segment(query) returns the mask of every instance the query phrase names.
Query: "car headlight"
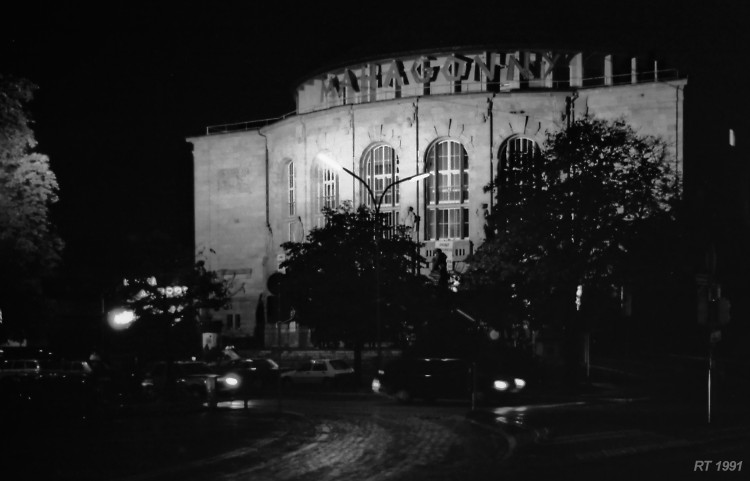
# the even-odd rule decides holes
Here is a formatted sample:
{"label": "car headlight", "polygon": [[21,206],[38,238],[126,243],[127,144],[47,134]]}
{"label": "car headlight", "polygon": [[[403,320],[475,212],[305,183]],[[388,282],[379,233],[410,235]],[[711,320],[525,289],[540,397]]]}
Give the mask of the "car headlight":
{"label": "car headlight", "polygon": [[515,378],[514,381],[515,384],[518,389],[522,389],[525,387],[526,383],[524,379],[519,378]]}
{"label": "car headlight", "polygon": [[493,385],[494,389],[500,391],[504,391],[508,389],[510,384],[506,381],[502,380],[495,380]]}
{"label": "car headlight", "polygon": [[239,386],[240,382],[239,378],[238,378],[234,376],[227,376],[219,378],[219,381],[228,387],[233,388]]}

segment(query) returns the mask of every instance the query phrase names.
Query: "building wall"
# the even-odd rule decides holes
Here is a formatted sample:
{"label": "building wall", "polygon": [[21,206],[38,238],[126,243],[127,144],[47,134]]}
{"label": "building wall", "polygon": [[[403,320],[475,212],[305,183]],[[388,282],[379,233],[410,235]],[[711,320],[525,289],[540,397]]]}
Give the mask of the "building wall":
{"label": "building wall", "polygon": [[583,113],[587,112],[597,117],[610,120],[622,117],[641,134],[661,136],[667,143],[674,167],[681,176],[683,171],[684,145],[684,89],[687,81],[658,82],[616,87],[603,87],[580,90],[577,102],[577,112]]}
{"label": "building wall", "polygon": [[[259,297],[265,288],[268,239],[265,212],[265,140],[256,132],[247,132],[240,134],[228,134],[190,139],[194,146],[194,172],[195,232],[196,251],[203,253],[209,268],[220,272],[232,282],[233,299],[231,308],[214,315],[214,319],[223,321],[224,333],[251,335],[255,320],[255,307]],[[227,325],[227,315],[231,315],[231,327]],[[235,329],[236,320],[240,325],[240,329]]]}
{"label": "building wall", "polygon": [[[497,172],[497,158],[504,141],[515,135],[524,135],[543,145],[547,133],[565,127],[567,98],[573,97],[574,90],[532,90],[492,93],[485,92],[437,95],[345,105],[297,115],[258,130],[193,138],[195,163],[196,246],[215,250],[210,266],[236,278],[234,284],[238,291],[232,312],[241,313],[241,334],[252,335],[255,325],[255,311],[260,295],[267,292],[266,280],[277,268],[283,254],[282,243],[291,240],[300,241],[320,220],[317,192],[316,170],[325,157],[359,174],[361,161],[368,148],[381,143],[392,146],[399,160],[399,175],[403,178],[423,171],[427,151],[438,140],[451,139],[461,143],[469,157],[469,238],[448,241],[447,248],[456,250],[449,257],[459,270],[462,260],[482,243],[485,210],[492,210],[493,197],[483,190]],[[623,118],[641,133],[661,136],[669,144],[675,165],[682,171],[682,108],[684,80],[667,83],[642,83],[577,89],[574,110],[576,117],[588,113],[605,119]],[[425,219],[423,185],[402,183],[400,209],[402,220],[409,206]],[[338,181],[339,202],[350,200],[359,205],[365,198],[360,183],[342,172]],[[290,161],[295,165],[295,212],[289,214],[287,173]],[[436,244],[428,239],[422,254],[430,257]],[[223,320],[227,313],[223,312],[216,315]],[[417,240],[425,241],[423,231]]]}

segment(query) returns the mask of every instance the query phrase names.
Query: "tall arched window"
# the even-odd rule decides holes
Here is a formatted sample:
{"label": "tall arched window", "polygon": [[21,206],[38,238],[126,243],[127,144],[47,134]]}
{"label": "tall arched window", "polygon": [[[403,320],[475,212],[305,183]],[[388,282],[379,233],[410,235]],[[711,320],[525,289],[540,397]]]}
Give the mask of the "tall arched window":
{"label": "tall arched window", "polygon": [[522,136],[512,136],[502,145],[499,157],[498,179],[499,195],[505,197],[508,202],[518,202],[532,194],[536,189],[540,188],[541,174],[539,162],[541,158],[539,145],[532,139]]}
{"label": "tall arched window", "polygon": [[[399,185],[387,188],[399,180],[398,158],[393,148],[387,145],[379,145],[367,151],[362,163],[362,177],[370,187],[377,201],[384,192],[383,199],[380,210],[385,217],[388,225],[394,226],[399,224]],[[367,192],[363,192],[363,203],[374,210],[373,201]]]}
{"label": "tall arched window", "polygon": [[433,144],[427,154],[425,172],[432,172],[433,175],[425,180],[425,198],[426,211],[425,234],[426,239],[452,239],[465,238],[469,236],[468,196],[468,155],[461,143],[451,140],[445,140]]}

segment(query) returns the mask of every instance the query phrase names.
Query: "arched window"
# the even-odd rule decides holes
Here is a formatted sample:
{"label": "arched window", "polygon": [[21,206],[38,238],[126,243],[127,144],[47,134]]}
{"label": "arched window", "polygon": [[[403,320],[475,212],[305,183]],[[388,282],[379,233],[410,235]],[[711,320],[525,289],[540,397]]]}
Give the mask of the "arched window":
{"label": "arched window", "polygon": [[[379,145],[367,151],[362,163],[362,177],[373,192],[376,202],[383,195],[380,211],[386,218],[385,222],[391,226],[399,225],[399,186],[388,187],[399,180],[398,159],[394,149],[387,145]],[[367,192],[363,192],[363,203],[374,210],[373,201]]]}
{"label": "arched window", "polygon": [[425,166],[425,172],[432,172],[433,175],[425,180],[425,200],[426,210],[425,239],[452,239],[465,238],[469,236],[468,196],[468,154],[462,145],[458,141],[446,140],[435,143],[428,151]]}
{"label": "arched window", "polygon": [[541,187],[540,155],[541,151],[538,145],[533,139],[522,136],[513,136],[503,144],[499,155],[498,182],[499,194],[511,202],[520,201],[528,196]]}

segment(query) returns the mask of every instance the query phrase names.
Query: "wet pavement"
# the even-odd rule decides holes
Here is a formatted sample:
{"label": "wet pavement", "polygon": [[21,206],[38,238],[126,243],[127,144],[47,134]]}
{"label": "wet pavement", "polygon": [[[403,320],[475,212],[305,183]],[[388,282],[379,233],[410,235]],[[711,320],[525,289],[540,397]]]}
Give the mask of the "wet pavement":
{"label": "wet pavement", "polygon": [[740,455],[750,451],[750,422],[742,397],[718,386],[712,421],[708,423],[701,391],[695,391],[693,396],[675,395],[666,383],[653,390],[653,378],[646,382],[624,377],[611,365],[594,368],[590,382],[574,387],[536,387],[500,406],[472,409],[469,403],[412,404],[406,407],[363,391],[287,393],[280,401],[272,396],[251,401],[245,410],[241,402],[220,404],[215,410],[195,401],[138,403],[75,416],[36,415],[16,416],[4,412],[3,433],[12,444],[6,450],[10,479],[134,480],[278,480],[348,480],[352,479],[389,480],[537,479],[547,477],[586,479],[632,479],[634,465],[667,475],[690,472],[694,459]]}

